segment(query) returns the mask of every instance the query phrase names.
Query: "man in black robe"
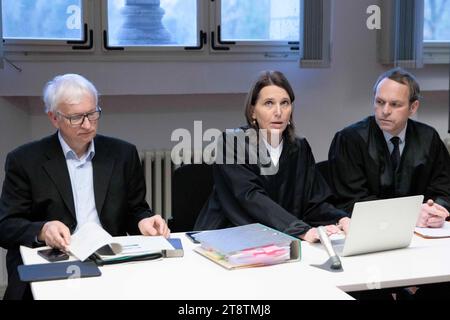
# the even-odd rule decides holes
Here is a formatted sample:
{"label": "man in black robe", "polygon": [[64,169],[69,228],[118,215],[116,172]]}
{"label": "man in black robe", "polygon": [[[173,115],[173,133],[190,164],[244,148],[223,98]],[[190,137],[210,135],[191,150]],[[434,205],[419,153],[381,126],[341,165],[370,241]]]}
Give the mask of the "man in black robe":
{"label": "man in black robe", "polygon": [[355,202],[417,195],[425,195],[425,200],[417,223],[418,227],[441,227],[449,216],[450,204],[450,159],[448,151],[434,128],[410,119],[419,109],[420,88],[413,75],[399,68],[388,71],[380,76],[374,87],[374,115],[343,129],[334,136],[329,152],[329,161],[331,186],[337,197],[337,207],[352,213]]}

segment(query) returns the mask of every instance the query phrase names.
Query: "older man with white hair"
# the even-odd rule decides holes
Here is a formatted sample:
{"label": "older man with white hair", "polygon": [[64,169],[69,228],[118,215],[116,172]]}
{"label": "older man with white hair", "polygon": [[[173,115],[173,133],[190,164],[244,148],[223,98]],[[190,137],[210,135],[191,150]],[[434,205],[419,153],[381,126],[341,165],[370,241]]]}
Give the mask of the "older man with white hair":
{"label": "older man with white hair", "polygon": [[67,74],[56,77],[45,86],[44,93],[46,112],[51,122],[58,130],[55,134],[19,147],[8,154],[5,166],[5,178],[0,201],[0,246],[7,249],[8,286],[4,299],[19,299],[31,297],[29,287],[18,279],[17,266],[22,264],[18,246],[23,245],[31,247],[45,245],[65,250],[70,243],[71,234],[87,222],[97,223],[113,236],[129,234],[160,235],[168,237],[170,232],[164,220],[152,212],[145,200],[146,191],[143,173],[138,154],[135,146],[119,139],[98,135],[97,129],[102,110],[98,105],[98,95],[95,86],[82,76],[74,74]]}

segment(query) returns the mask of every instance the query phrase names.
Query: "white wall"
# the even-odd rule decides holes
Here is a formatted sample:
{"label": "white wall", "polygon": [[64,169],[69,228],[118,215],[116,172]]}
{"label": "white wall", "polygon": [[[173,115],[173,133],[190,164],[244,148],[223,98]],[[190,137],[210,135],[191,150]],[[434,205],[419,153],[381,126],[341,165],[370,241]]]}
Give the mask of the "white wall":
{"label": "white wall", "polygon": [[419,107],[417,119],[422,122],[426,123],[436,128],[442,139],[449,138],[448,129],[449,120],[448,116],[449,110],[449,93],[444,91],[428,91],[424,92],[420,107]]}
{"label": "white wall", "polygon": [[[4,177],[4,172],[3,168],[6,157],[8,151],[28,141],[30,136],[30,117],[26,109],[27,99],[21,98],[8,98],[0,97],[0,162],[1,166],[0,175],[0,183],[3,183]],[[7,280],[7,275],[5,263],[5,257],[6,251],[0,248],[0,287],[6,286]]]}
{"label": "white wall", "polygon": [[[100,104],[103,110],[102,118],[99,124],[99,133],[119,137],[135,144],[140,150],[157,148],[162,149],[169,148],[175,144],[170,141],[172,131],[178,128],[185,128],[193,132],[193,121],[202,120],[204,129],[213,128],[224,129],[228,127],[235,127],[243,124],[242,120],[243,114],[241,104],[246,95],[240,94],[216,94],[214,95],[187,95],[165,96],[111,96],[101,97]],[[38,98],[32,98],[33,112],[31,119],[31,134],[33,139],[55,132],[43,111],[42,104]]]}

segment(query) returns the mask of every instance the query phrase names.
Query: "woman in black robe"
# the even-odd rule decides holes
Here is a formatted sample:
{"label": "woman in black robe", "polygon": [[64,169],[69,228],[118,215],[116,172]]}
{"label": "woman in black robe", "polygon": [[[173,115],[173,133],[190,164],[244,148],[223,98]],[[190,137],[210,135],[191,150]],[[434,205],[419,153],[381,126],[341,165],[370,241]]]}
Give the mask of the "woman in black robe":
{"label": "woman in black robe", "polygon": [[289,83],[282,73],[275,71],[264,71],[259,77],[252,87],[247,97],[245,112],[247,127],[226,131],[219,142],[218,153],[213,167],[214,189],[208,201],[203,208],[196,222],[195,230],[215,229],[256,223],[260,223],[304,240],[313,242],[319,239],[316,227],[324,224],[329,235],[347,229],[349,220],[347,213],[337,209],[327,202],[333,194],[316,168],[312,152],[307,140],[296,136],[292,113],[295,96]]}

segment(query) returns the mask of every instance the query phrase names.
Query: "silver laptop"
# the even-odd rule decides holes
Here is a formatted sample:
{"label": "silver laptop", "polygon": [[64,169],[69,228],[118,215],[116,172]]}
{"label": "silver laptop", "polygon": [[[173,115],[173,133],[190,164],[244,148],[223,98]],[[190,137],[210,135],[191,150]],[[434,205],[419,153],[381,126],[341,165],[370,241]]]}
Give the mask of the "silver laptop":
{"label": "silver laptop", "polygon": [[349,231],[345,239],[332,241],[334,247],[337,254],[341,256],[348,256],[380,251],[402,248],[409,246],[413,236],[415,226],[421,210],[424,195],[415,196],[362,202],[356,203],[353,210]]}

